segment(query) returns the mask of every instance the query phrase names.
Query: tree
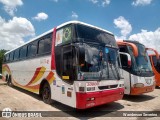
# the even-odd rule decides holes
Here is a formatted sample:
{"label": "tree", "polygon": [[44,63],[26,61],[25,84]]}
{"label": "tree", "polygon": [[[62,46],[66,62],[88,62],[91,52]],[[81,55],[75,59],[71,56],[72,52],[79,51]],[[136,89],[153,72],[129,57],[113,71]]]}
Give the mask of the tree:
{"label": "tree", "polygon": [[0,51],[0,73],[2,73],[2,67],[3,59],[5,52],[6,52],[8,51],[3,49],[1,50]]}

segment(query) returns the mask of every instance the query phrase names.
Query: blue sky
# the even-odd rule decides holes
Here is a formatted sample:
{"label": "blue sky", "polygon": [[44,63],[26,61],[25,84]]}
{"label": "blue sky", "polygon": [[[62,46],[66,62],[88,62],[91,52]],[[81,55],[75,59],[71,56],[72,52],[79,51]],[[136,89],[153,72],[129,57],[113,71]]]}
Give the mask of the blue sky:
{"label": "blue sky", "polygon": [[0,28],[0,42],[4,43],[0,45],[0,49],[11,49],[23,43],[36,36],[45,32],[62,23],[72,20],[77,20],[85,22],[105,29],[114,33],[116,39],[132,39],[137,40],[148,46],[152,47],[158,50],[160,49],[160,13],[159,15],[160,9],[160,0],[0,0],[0,24],[3,28]]}

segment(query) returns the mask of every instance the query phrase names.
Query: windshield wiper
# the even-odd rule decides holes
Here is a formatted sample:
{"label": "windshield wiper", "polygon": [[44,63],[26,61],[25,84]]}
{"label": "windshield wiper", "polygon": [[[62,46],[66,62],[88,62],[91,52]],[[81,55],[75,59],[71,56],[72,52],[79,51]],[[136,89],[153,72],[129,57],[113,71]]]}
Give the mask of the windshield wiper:
{"label": "windshield wiper", "polygon": [[112,63],[109,65],[115,78],[116,78],[116,76],[112,67],[112,64],[114,66]]}
{"label": "windshield wiper", "polygon": [[102,80],[103,72],[101,69],[100,71],[99,75],[100,73],[99,81],[101,81]]}
{"label": "windshield wiper", "polygon": [[117,74],[117,78],[120,79],[120,75],[116,66],[115,65],[114,63],[113,65]]}

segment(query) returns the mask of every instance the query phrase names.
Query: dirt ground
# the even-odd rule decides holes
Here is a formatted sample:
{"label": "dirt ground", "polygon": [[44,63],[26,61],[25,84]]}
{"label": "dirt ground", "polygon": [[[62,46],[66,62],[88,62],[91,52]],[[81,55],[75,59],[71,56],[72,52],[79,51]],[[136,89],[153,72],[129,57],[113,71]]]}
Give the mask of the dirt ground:
{"label": "dirt ground", "polygon": [[[137,96],[124,96],[123,100],[121,100],[111,103],[83,111],[76,111],[75,113],[75,109],[54,101],[52,105],[45,104],[38,95],[29,92],[16,87],[10,87],[5,84],[1,79],[0,82],[0,111],[1,111],[5,108],[9,108],[13,111],[52,111],[51,114],[57,114],[57,116],[40,118],[34,118],[36,120],[47,119],[45,120],[58,119],[62,119],[66,120],[71,119],[90,119],[94,120],[99,119],[106,120],[104,119],[110,120],[117,119],[119,120],[124,119],[129,120],[127,119],[134,120],[156,120],[160,119],[160,118],[156,117],[118,117],[118,114],[121,114],[121,112],[132,111],[141,111],[139,112],[148,111],[148,113],[150,113],[158,111],[160,116],[160,88],[155,89],[153,92]],[[32,120],[33,118],[4,118],[0,117],[0,120],[6,120],[10,119],[17,120],[25,119],[28,120]],[[120,111],[120,113],[117,112]],[[87,115],[87,117],[84,116]]]}

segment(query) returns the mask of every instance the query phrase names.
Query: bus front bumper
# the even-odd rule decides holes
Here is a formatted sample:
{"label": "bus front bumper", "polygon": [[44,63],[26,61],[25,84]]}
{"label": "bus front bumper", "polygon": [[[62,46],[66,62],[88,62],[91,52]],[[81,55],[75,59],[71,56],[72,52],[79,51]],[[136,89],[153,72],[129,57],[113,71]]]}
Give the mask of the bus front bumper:
{"label": "bus front bumper", "polygon": [[139,95],[145,93],[151,92],[155,89],[155,85],[151,85],[153,86],[149,86],[137,88],[131,88],[131,95]]}
{"label": "bus front bumper", "polygon": [[91,92],[81,93],[77,92],[76,95],[76,108],[79,109],[84,109],[89,108],[100,105],[108,103],[122,99],[124,94],[124,88],[120,88],[116,89],[108,90],[101,91]]}

